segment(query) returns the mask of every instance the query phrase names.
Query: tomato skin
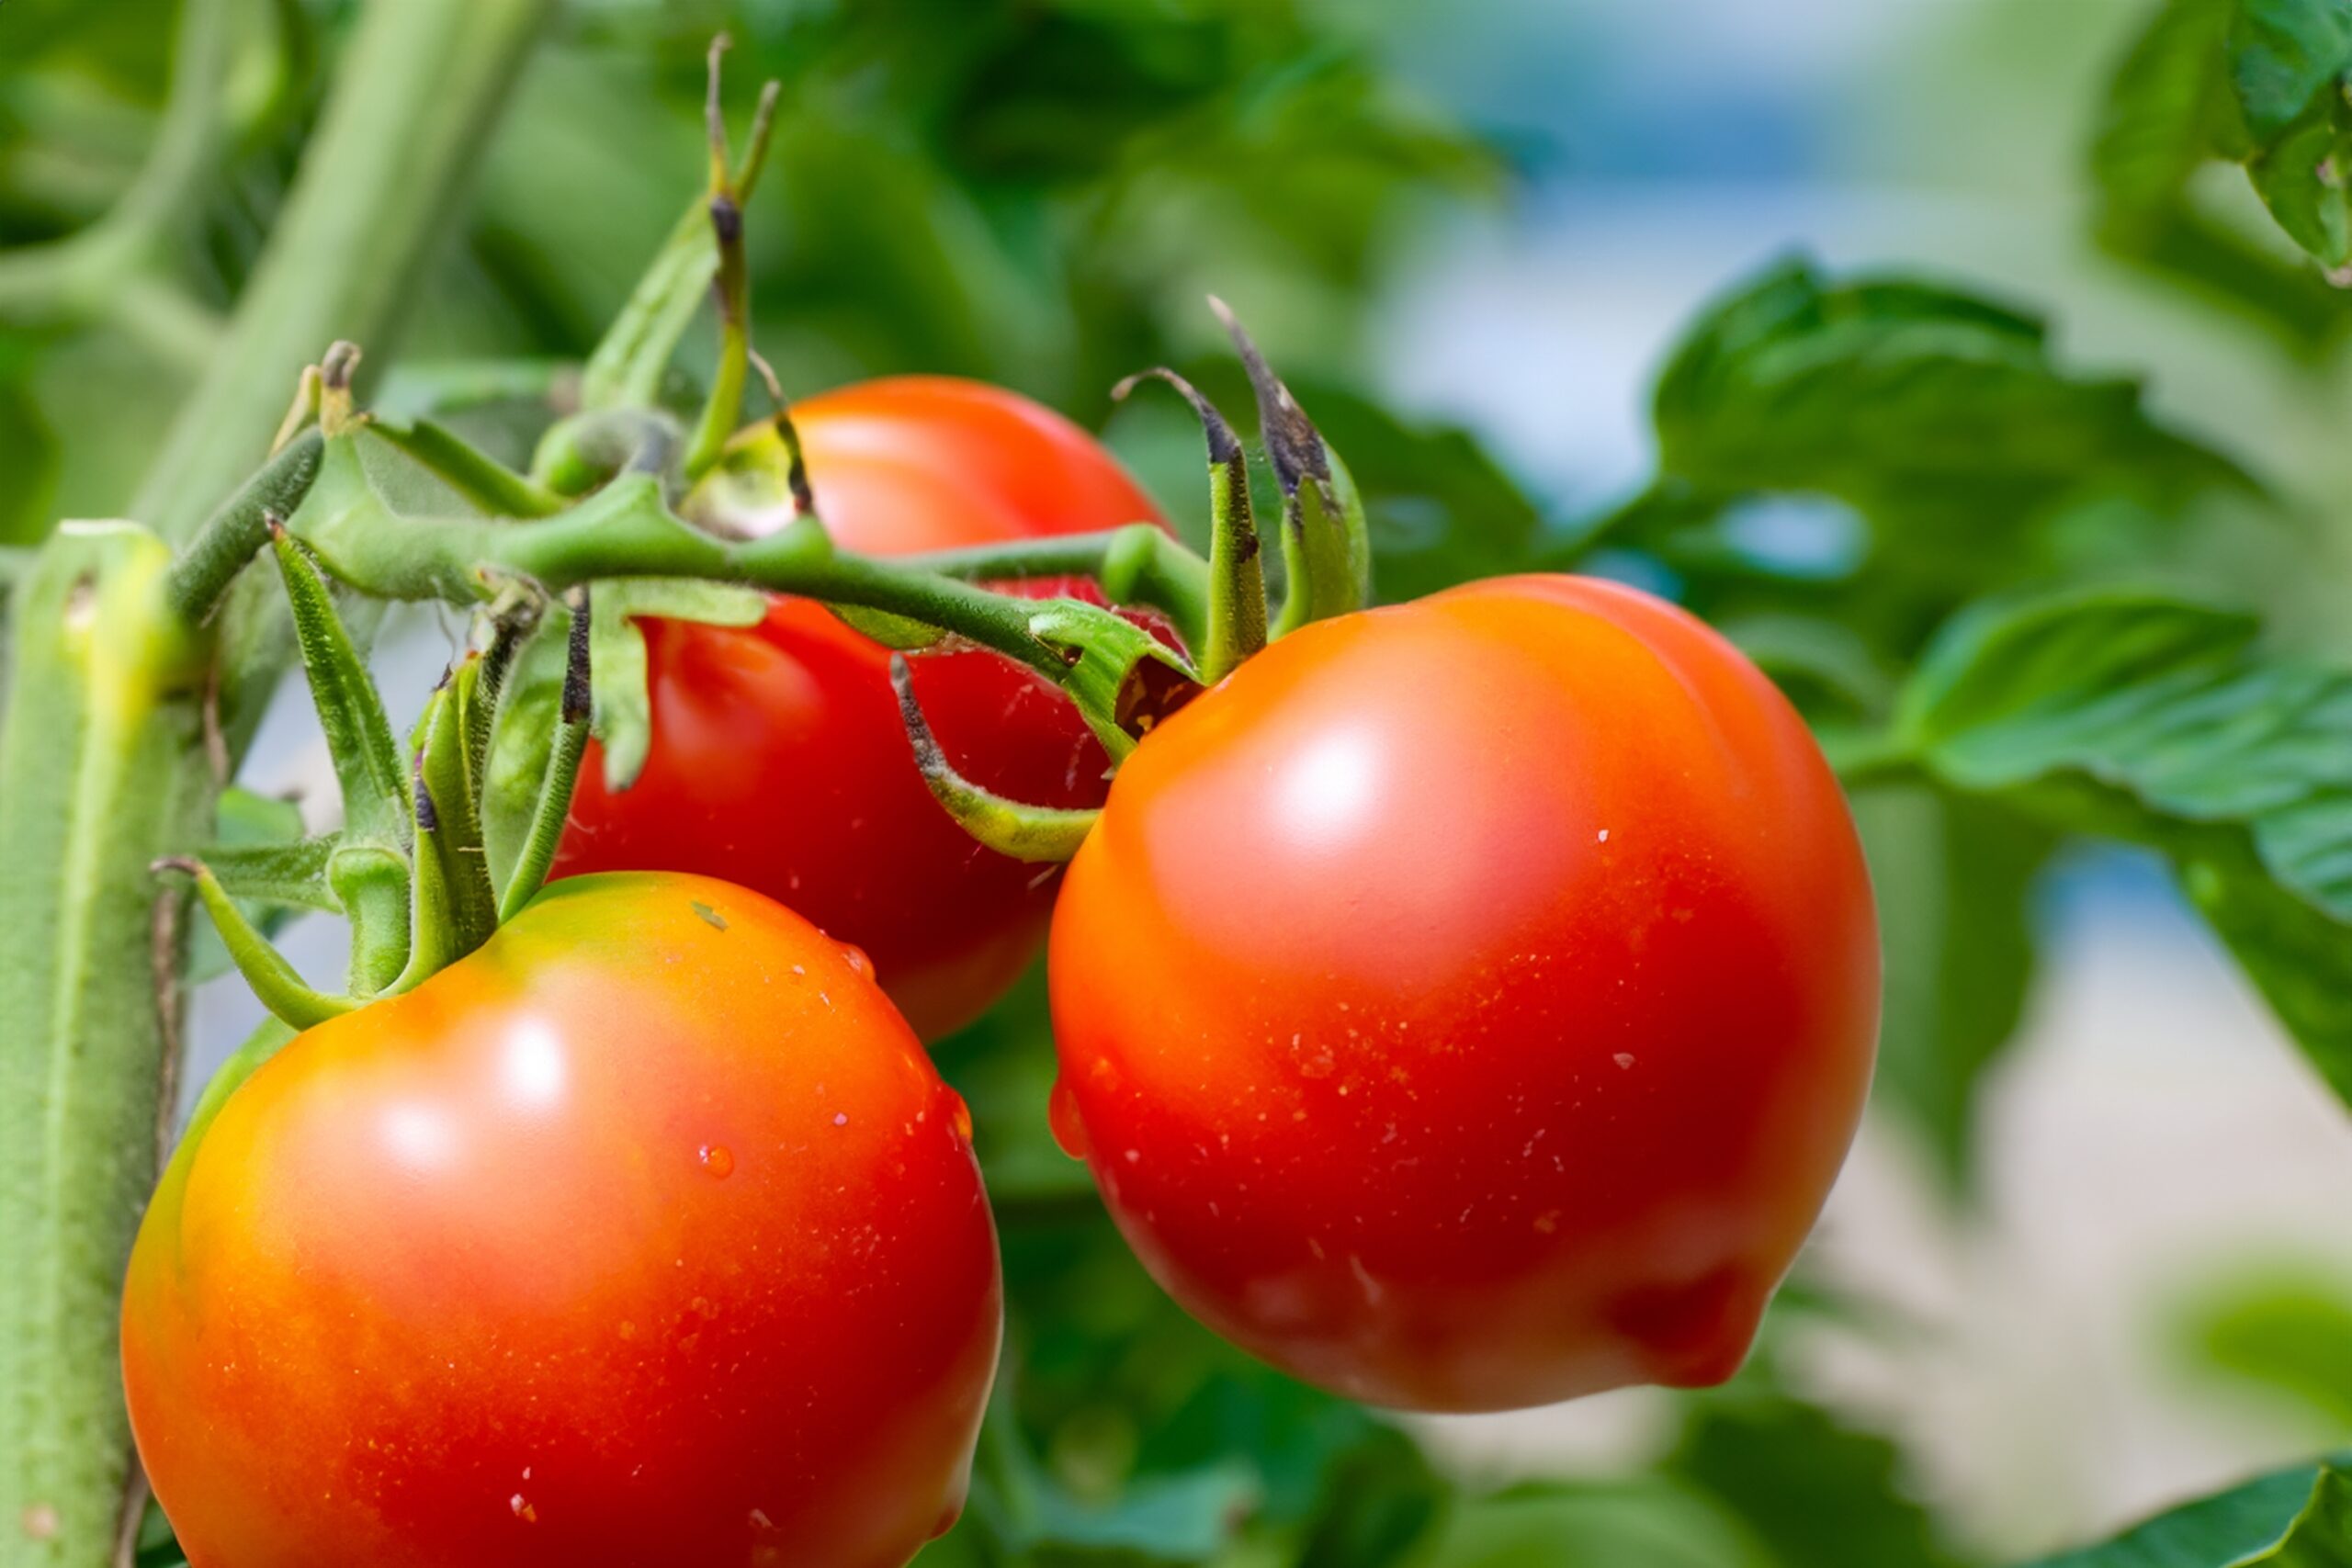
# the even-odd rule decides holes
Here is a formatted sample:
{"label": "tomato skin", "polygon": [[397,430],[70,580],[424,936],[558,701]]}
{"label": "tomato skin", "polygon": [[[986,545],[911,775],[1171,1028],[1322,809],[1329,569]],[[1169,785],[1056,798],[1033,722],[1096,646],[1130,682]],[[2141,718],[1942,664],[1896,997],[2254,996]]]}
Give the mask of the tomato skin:
{"label": "tomato skin", "polygon": [[1411,604],[1317,624],[1281,640],[1150,734],[1117,774],[1103,817],[1069,869],[1052,931],[1048,976],[1060,1064],[1055,1123],[1084,1154],[1121,1230],[1164,1289],[1218,1333],[1303,1379],[1384,1405],[1457,1412],[1529,1406],[1634,1382],[1711,1385],[1737,1369],[1765,1303],[1816,1216],[1853,1136],[1872,1067],[1879,996],[1878,944],[1869,878],[1839,787],[1799,717],[1763,675],[1702,622],[1635,591],[1596,581],[1538,576],[1479,583]]}
{"label": "tomato skin", "polygon": [[123,1304],[123,1368],[140,1452],[194,1568],[500,1568],[813,1563],[897,1568],[959,1509],[1001,1335],[1001,1294],[992,1225],[960,1103],[853,954],[772,900],[710,879],[646,874],[579,879],[548,890],[480,951],[413,991],[310,1030],[246,1082],[172,1162],[135,1247]]}
{"label": "tomato skin", "polygon": [[[880,982],[927,1040],[973,1020],[1015,979],[1044,938],[1057,878],[978,847],[941,810],[920,782],[888,682],[888,652],[810,603],[779,599],[763,625],[747,628],[646,622],[653,737],[644,771],[626,793],[604,788],[600,749],[590,751],[557,863],[556,875],[646,867],[716,874],[769,894],[872,955]],[[1094,438],[1044,407],[1001,389],[944,378],[891,378],[811,397],[794,410],[820,511],[837,543],[865,553],[895,554],[1160,521],[1155,506]],[[968,649],[915,656],[915,687],[950,759],[978,784],[1036,804],[1081,807],[1102,802],[1108,761],[1073,706],[1046,679],[993,653]],[[1031,592],[1088,592],[1091,585],[1050,581]]]}

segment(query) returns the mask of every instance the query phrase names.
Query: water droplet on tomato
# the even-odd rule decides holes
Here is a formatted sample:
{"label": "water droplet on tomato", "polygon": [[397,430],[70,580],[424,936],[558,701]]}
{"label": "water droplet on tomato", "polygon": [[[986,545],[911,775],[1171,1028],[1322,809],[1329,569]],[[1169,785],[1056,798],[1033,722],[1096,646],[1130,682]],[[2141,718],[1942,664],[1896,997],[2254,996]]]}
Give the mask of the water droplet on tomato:
{"label": "water droplet on tomato", "polygon": [[1636,1059],[1633,1053],[1616,1053],[1613,1058],[1616,1066],[1623,1069],[1629,1069],[1635,1065]]}
{"label": "water droplet on tomato", "polygon": [[735,1167],[735,1160],[730,1151],[723,1145],[705,1145],[698,1150],[698,1158],[705,1170],[715,1179],[723,1179],[730,1175]]}
{"label": "water droplet on tomato", "polygon": [[1057,1080],[1049,1099],[1049,1121],[1056,1142],[1070,1158],[1084,1160],[1089,1151],[1089,1144],[1075,1093],[1066,1082]]}
{"label": "water droplet on tomato", "polygon": [[832,1119],[832,1124],[837,1127],[847,1125],[849,1119],[845,1112],[837,1112]]}
{"label": "water droplet on tomato", "polygon": [[840,944],[842,956],[852,969],[869,978],[873,977],[874,971],[872,963],[868,955],[858,946],[845,942]]}

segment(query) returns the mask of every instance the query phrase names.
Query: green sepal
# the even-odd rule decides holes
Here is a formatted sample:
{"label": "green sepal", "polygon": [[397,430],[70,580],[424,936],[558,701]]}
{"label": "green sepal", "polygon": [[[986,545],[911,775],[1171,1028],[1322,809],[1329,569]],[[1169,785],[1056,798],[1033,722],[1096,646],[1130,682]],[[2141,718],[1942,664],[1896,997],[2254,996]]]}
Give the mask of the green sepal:
{"label": "green sepal", "polygon": [[364,997],[379,994],[396,982],[406,967],[411,941],[412,863],[407,855],[381,844],[339,844],[327,862],[326,877],[348,918],[351,933],[348,972],[350,994]]}
{"label": "green sepal", "polygon": [[347,831],[353,840],[405,845],[406,781],[396,741],[370,674],[337,614],[329,589],[301,547],[279,527],[272,542],[291,611],[296,639],[339,785]]}
{"label": "green sepal", "polygon": [[1309,622],[1353,612],[1370,603],[1371,590],[1367,524],[1360,495],[1344,464],[1327,448],[1328,476],[1309,479],[1286,496],[1282,534],[1288,586],[1273,636],[1286,635]]}
{"label": "green sepal", "polygon": [[239,901],[342,913],[343,902],[326,878],[330,861],[339,846],[339,835],[331,834],[280,843],[214,844],[199,852],[199,858],[230,897]]}
{"label": "green sepal", "polygon": [[1284,603],[1272,631],[1278,637],[1310,621],[1352,612],[1369,604],[1372,596],[1372,558],[1367,521],[1355,484],[1303,410],[1224,302],[1212,298],[1210,305],[1226,326],[1242,360],[1258,403],[1262,442],[1284,500],[1282,536],[1287,581]]}
{"label": "green sepal", "polygon": [[[1124,400],[1145,377],[1162,379],[1187,400],[1202,423],[1207,453],[1211,509],[1211,539],[1204,626],[1200,642],[1193,646],[1202,682],[1213,684],[1264,647],[1269,636],[1269,611],[1261,558],[1261,541],[1254,520],[1244,448],[1216,405],[1172,369],[1159,367],[1127,378],[1114,389],[1114,398]],[[1125,602],[1131,579],[1139,575],[1155,531],[1128,530],[1121,538],[1136,550],[1133,558],[1106,559],[1103,586],[1113,602]]]}
{"label": "green sepal", "polygon": [[[322,867],[328,886],[349,922],[351,936],[348,984],[353,996],[374,995],[403,972],[412,944],[412,840],[409,779],[372,677],[334,604],[333,595],[303,548],[280,526],[273,530],[273,547],[290,608],[299,649],[338,781],[345,820],[336,846]],[[345,434],[329,445],[329,464],[337,452],[356,462],[355,438]]]}
{"label": "green sepal", "polygon": [[[488,867],[479,807],[479,782],[473,771],[470,739],[474,728],[469,711],[475,701],[480,659],[470,655],[452,669],[420,718],[415,743],[417,777],[431,804],[435,826],[429,843],[439,860],[447,908],[451,959],[475,951],[496,928],[499,900]],[[428,846],[421,834],[415,858],[423,862]]]}
{"label": "green sepal", "polygon": [[325,994],[311,987],[277,949],[253,926],[210,870],[197,860],[174,857],[156,862],[157,871],[179,871],[192,876],[199,898],[238,970],[257,998],[273,1014],[295,1029],[306,1029],[353,1010],[360,1004],[356,998]]}
{"label": "green sepal", "polygon": [[672,356],[700,309],[718,265],[718,247],[704,199],[698,196],[676,223],[585,365],[581,384],[581,404],[586,410],[654,406]]}
{"label": "green sepal", "polygon": [[[200,853],[217,871],[250,852],[286,852],[303,841],[307,833],[299,807],[293,801],[267,796],[234,784],[222,792],[215,808],[214,842]],[[245,894],[237,889],[243,874],[222,876],[232,894],[245,905],[248,920],[264,935],[274,938],[299,908],[342,908],[326,876],[322,860],[316,894],[335,901],[329,907],[311,897],[273,898],[264,893]],[[189,934],[184,973],[192,985],[232,972],[234,965],[225,945],[209,922],[197,922]]]}
{"label": "green sepal", "polygon": [[1027,621],[1032,637],[1060,655],[1067,668],[1061,682],[1114,763],[1125,757],[1143,735],[1198,693],[1202,682],[1189,663],[1147,630],[1104,608],[1073,599],[1040,601]]}
{"label": "green sepal", "polygon": [[[681,217],[585,366],[581,389],[582,407],[593,410],[656,404],[670,361],[720,270],[720,245],[709,212],[707,195],[698,195]],[[724,181],[739,205],[752,197],[764,166],[781,87],[772,81],[764,85],[745,152]]]}
{"label": "green sepal", "polygon": [[947,641],[949,635],[940,628],[886,612],[859,606],[839,605],[829,607],[837,618],[863,636],[896,652],[922,651]]}
{"label": "green sepal", "polygon": [[370,416],[368,424],[379,436],[405,454],[487,515],[526,518],[550,516],[567,504],[567,497],[528,477],[514,472],[435,422],[423,418],[405,424]]}
{"label": "green sepal", "polygon": [[771,600],[759,590],[695,579],[616,579],[594,583],[590,613],[590,659],[594,675],[594,731],[603,749],[603,778],[607,788],[619,793],[634,784],[650,748],[651,726],[647,646],[638,618],[649,616],[733,626],[755,626],[766,615]]}
{"label": "green sepal", "polygon": [[1097,810],[1036,807],[1012,801],[967,781],[949,762],[923,715],[912,685],[910,666],[903,656],[892,656],[891,679],[918,770],[931,794],[967,833],[981,845],[1019,861],[1064,863],[1075,855],[1101,813]]}
{"label": "green sepal", "polygon": [[530,473],[531,482],[562,497],[574,498],[594,491],[626,471],[667,476],[675,459],[684,434],[674,418],[653,409],[628,408],[589,412],[568,417],[548,428],[535,449]]}
{"label": "green sepal", "polygon": [[413,773],[414,852],[411,880],[410,942],[406,964],[386,990],[397,995],[413,989],[469,950],[460,947],[443,844],[439,805],[426,775],[424,755],[419,751]]}
{"label": "green sepal", "polygon": [[700,528],[727,538],[760,537],[813,513],[815,503],[797,430],[786,412],[781,412],[736,433],[678,503],[679,515]]}
{"label": "green sepal", "polygon": [[593,707],[593,607],[588,602],[589,589],[576,590],[566,640],[566,664],[555,728],[547,747],[548,757],[539,794],[519,855],[503,885],[497,910],[501,921],[514,918],[545,884],[565,826],[590,728]]}

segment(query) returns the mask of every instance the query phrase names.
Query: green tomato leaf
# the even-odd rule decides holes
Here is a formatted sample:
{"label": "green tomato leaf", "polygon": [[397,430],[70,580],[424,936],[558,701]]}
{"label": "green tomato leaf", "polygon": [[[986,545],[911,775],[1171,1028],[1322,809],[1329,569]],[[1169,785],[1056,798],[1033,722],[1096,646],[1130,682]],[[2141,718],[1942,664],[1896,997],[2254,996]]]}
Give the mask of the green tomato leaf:
{"label": "green tomato leaf", "polygon": [[[339,835],[306,840],[300,807],[294,803],[233,785],[223,792],[216,807],[215,842],[200,854],[239,905],[246,919],[265,935],[275,936],[302,907],[336,912],[342,907],[325,874]],[[187,973],[192,984],[230,973],[235,965],[211,920],[199,919],[189,923]]]}
{"label": "green tomato leaf", "polygon": [[2352,8],[2340,0],[2231,0],[2224,61],[2235,101],[2249,134],[2258,145],[2273,145],[2309,115],[2314,100],[2339,88],[2347,69],[2352,69]]}
{"label": "green tomato leaf", "polygon": [[2261,655],[2252,618],[2158,594],[2095,590],[2015,605],[1987,604],[1956,621],[1932,649],[1903,697],[1895,725],[1898,745],[1947,789],[1999,802],[2056,830],[2102,834],[2152,846],[2171,859],[2185,887],[2332,1087],[2352,1100],[2352,674]]}
{"label": "green tomato leaf", "polygon": [[601,581],[591,585],[591,667],[594,695],[594,731],[603,749],[605,783],[616,793],[631,786],[641,770],[652,739],[645,639],[637,621],[645,615],[737,626],[755,626],[767,614],[768,595],[752,588],[692,580],[633,579]]}
{"label": "green tomato leaf", "polygon": [[2104,1544],[2040,1561],[2030,1568],[2337,1568],[2352,1560],[2352,1472],[2345,1469],[2352,1454],[2343,1454],[2319,1463],[2281,1471],[2165,1513]]}
{"label": "green tomato leaf", "polygon": [[342,901],[326,881],[327,867],[341,840],[333,834],[280,844],[213,845],[200,852],[198,856],[232,897],[243,903],[256,903],[341,912]]}
{"label": "green tomato leaf", "polygon": [[1827,282],[1801,261],[1775,268],[1705,314],[1667,365],[1653,400],[1663,476],[1721,497],[1764,491],[1825,494],[1845,501],[1876,522],[1913,526],[1930,521],[1966,531],[1981,547],[1986,528],[2095,487],[2170,504],[2210,485],[2245,482],[2230,462],[2161,428],[2144,412],[2137,381],[2073,376],[2053,362],[2041,321],[1960,293],[1899,281]]}
{"label": "green tomato leaf", "polygon": [[1770,1560],[1792,1568],[1958,1568],[1959,1561],[1939,1543],[1932,1519],[1901,1485],[1898,1451],[1883,1438],[1849,1426],[1824,1410],[1779,1393],[1736,1389],[1694,1400],[1683,1438],[1666,1469],[1712,1496],[1770,1550]]}
{"label": "green tomato leaf", "polygon": [[2215,161],[2243,164],[2266,208],[2297,246],[2332,273],[2352,264],[2352,213],[2345,175],[2352,164],[2352,112],[2345,97],[2346,75],[2352,68],[2352,8],[2340,0],[2166,0],[2128,53],[2109,87],[2090,163],[2101,202],[2099,231],[2104,244],[2119,254],[2215,289],[2265,321],[2301,353],[2321,350],[2352,321],[2352,306],[2309,269],[2285,265],[2265,246],[2200,204],[2191,184],[2200,168]]}

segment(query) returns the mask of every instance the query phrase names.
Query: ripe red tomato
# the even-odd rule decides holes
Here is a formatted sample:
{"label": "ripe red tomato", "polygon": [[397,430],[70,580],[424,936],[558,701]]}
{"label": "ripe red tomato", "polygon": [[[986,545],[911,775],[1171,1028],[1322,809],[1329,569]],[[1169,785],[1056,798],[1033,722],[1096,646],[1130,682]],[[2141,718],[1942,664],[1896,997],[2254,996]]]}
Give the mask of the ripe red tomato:
{"label": "ripe red tomato", "polygon": [[[813,604],[779,599],[764,624],[745,629],[673,622],[647,625],[652,749],[634,786],[617,795],[603,786],[599,751],[584,765],[555,874],[655,867],[718,875],[769,894],[871,955],[882,986],[927,1040],[974,1019],[1018,976],[1046,933],[1056,877],[975,845],[937,806],[917,774],[888,680],[888,652]],[[809,399],[794,411],[820,512],[837,543],[865,553],[894,554],[1159,521],[1158,509],[1100,444],[1057,413],[1002,389],[940,377],[876,380]],[[967,650],[915,657],[914,686],[950,760],[973,781],[1024,801],[1070,807],[1100,804],[1108,761],[1070,703],[1046,679],[991,652]],[[1084,591],[1086,584],[1033,584],[1037,592]]]}
{"label": "ripe red tomato", "polygon": [[1002,1308],[994,1234],[961,1105],[854,953],[764,897],[706,878],[642,874],[576,880],[550,888],[475,953],[415,989],[310,1030],[247,1081],[174,1159],[140,1233],[124,1294],[123,1367],[139,1450],[194,1568],[579,1568],[579,1564],[896,1567],[956,1515],[997,1353]]}
{"label": "ripe red tomato", "polygon": [[1154,731],[1122,767],[1100,823],[1068,872],[1048,962],[1060,1070],[1055,1121],[1154,1277],[1210,1327],[1299,1377],[1381,1404],[1442,1410],[1521,1407],[1636,1382],[1704,1386],[1736,1370],[1767,1300],[1813,1223],[1850,1143],[1871,1069],[1880,991],[1869,879],[1838,785],[1800,719],[1760,671],[1698,620],[1635,591],[1595,581],[1538,576],[1481,583],[1410,604],[1317,624],[1279,641]]}

